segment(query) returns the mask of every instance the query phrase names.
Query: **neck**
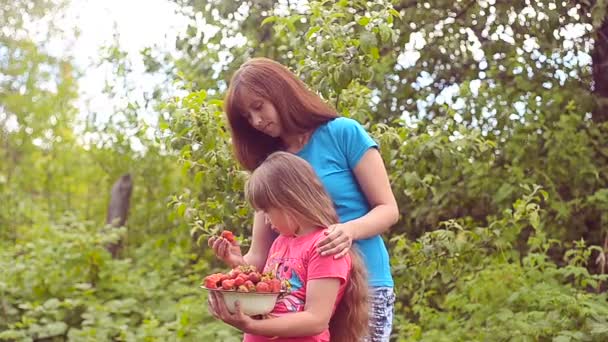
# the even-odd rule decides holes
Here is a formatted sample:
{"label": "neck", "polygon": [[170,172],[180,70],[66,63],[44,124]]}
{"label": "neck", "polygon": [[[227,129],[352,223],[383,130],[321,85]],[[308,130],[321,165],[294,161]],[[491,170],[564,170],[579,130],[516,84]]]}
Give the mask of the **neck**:
{"label": "neck", "polygon": [[285,145],[287,151],[294,153],[300,151],[308,141],[311,134],[310,132],[306,132],[306,133],[287,136],[281,137],[282,140]]}
{"label": "neck", "polygon": [[319,229],[317,226],[309,222],[298,222],[298,226],[299,226],[298,230],[294,233],[294,236],[299,237],[307,235],[312,233]]}

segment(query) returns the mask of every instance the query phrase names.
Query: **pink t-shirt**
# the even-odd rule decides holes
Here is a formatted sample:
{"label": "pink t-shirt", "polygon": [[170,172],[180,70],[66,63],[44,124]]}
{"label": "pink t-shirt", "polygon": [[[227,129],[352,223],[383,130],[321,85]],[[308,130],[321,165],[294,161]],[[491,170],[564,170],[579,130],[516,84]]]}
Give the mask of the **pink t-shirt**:
{"label": "pink t-shirt", "polygon": [[[334,307],[334,311],[344,293],[351,266],[351,259],[347,256],[336,260],[331,256],[321,256],[316,249],[316,245],[324,236],[324,230],[320,229],[308,235],[297,237],[280,236],[276,238],[270,249],[264,270],[264,272],[271,271],[281,280],[288,279],[291,285],[291,292],[278,300],[271,314],[276,316],[304,311],[307,284],[309,280],[324,278],[341,278],[341,283]],[[321,334],[308,337],[299,337],[287,338],[267,337],[248,334],[244,335],[244,342],[264,342],[268,341],[279,342],[323,342],[330,341],[329,330],[325,329]]]}

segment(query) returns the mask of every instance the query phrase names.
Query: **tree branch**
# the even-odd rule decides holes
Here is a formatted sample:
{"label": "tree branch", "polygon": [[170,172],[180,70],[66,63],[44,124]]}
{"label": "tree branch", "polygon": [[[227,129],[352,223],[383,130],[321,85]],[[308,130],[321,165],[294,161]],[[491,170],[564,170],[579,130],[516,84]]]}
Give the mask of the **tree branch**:
{"label": "tree branch", "polygon": [[475,0],[471,1],[467,4],[458,12],[457,12],[456,16],[452,17],[456,20],[457,20],[465,14],[476,2]]}
{"label": "tree branch", "polygon": [[406,9],[414,7],[417,5],[417,0],[412,0],[410,1],[402,2],[397,5],[393,6],[393,8],[399,12],[403,9]]}

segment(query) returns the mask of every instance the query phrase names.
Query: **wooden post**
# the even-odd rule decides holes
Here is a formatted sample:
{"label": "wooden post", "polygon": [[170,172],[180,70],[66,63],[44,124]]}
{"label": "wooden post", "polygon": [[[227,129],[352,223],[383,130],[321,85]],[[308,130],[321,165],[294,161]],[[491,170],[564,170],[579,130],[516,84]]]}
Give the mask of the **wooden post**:
{"label": "wooden post", "polygon": [[[114,184],[111,190],[111,196],[108,209],[106,223],[115,227],[120,227],[125,225],[128,215],[130,204],[130,200],[133,186],[132,179],[130,174],[125,174],[118,179]],[[106,245],[106,249],[112,254],[113,258],[117,257],[122,247],[122,241]]]}
{"label": "wooden post", "polygon": [[606,11],[600,27],[597,30],[596,35],[594,38],[594,45],[592,53],[591,51],[592,63],[592,75],[594,83],[594,93],[596,97],[597,105],[592,114],[592,120],[597,123],[602,123],[608,121],[608,11]]}

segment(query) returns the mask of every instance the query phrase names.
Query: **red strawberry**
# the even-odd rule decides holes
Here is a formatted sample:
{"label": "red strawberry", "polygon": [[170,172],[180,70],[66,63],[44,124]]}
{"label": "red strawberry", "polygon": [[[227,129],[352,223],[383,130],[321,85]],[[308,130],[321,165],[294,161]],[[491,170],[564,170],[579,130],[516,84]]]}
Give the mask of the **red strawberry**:
{"label": "red strawberry", "polygon": [[263,281],[260,281],[262,282],[257,283],[256,287],[256,291],[259,292],[271,292],[271,289],[269,284]]}
{"label": "red strawberry", "polygon": [[233,290],[234,288],[234,280],[230,279],[227,279],[222,282],[222,288],[225,290]]}
{"label": "red strawberry", "polygon": [[241,270],[238,268],[234,268],[228,273],[228,277],[231,279],[234,279],[240,275],[243,274]]}
{"label": "red strawberry", "polygon": [[232,232],[227,230],[223,230],[221,234],[221,237],[227,239],[230,243],[234,243],[235,242],[235,238]]}
{"label": "red strawberry", "polygon": [[217,280],[214,278],[210,276],[209,276],[204,279],[204,285],[206,288],[215,289],[217,288]]}
{"label": "red strawberry", "polygon": [[281,282],[279,279],[275,278],[273,279],[272,279],[268,282],[270,286],[271,290],[271,292],[275,293],[281,291]]}
{"label": "red strawberry", "polygon": [[253,272],[249,274],[249,280],[256,284],[261,281],[261,274],[260,276],[259,272]]}
{"label": "red strawberry", "polygon": [[243,277],[239,276],[238,277],[234,279],[234,286],[237,287],[238,287],[244,284],[245,283],[245,279]]}

